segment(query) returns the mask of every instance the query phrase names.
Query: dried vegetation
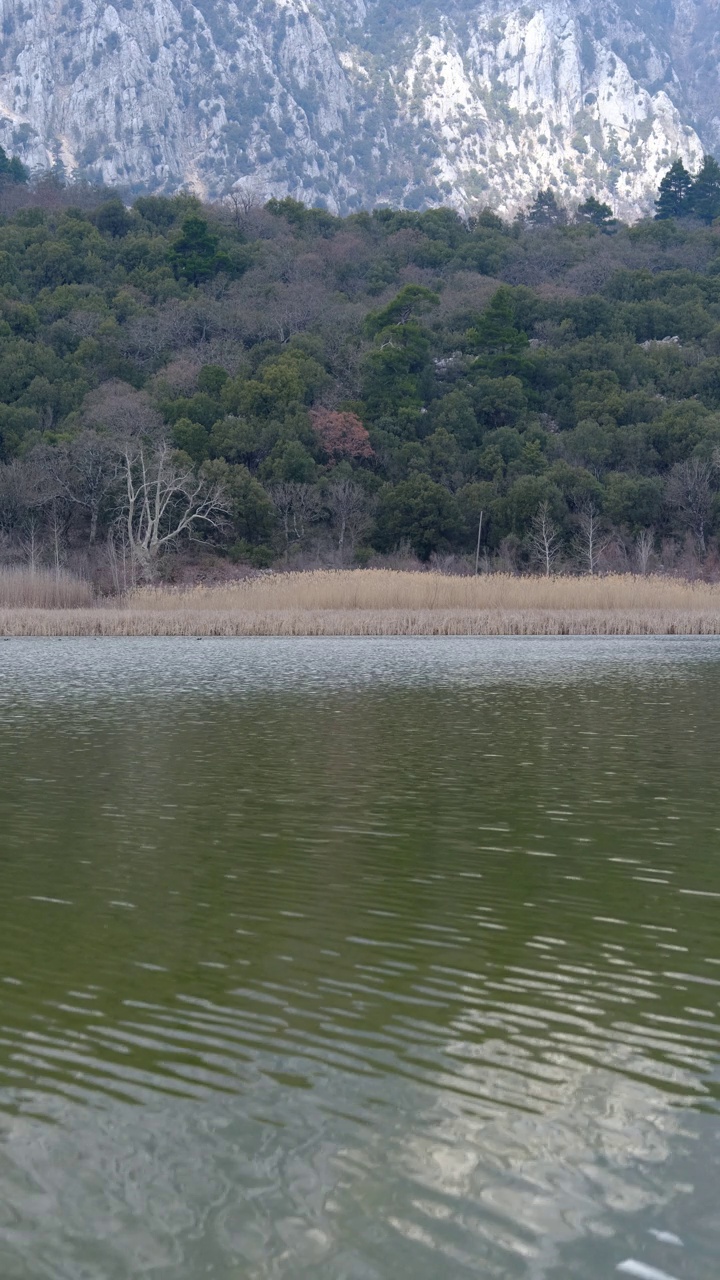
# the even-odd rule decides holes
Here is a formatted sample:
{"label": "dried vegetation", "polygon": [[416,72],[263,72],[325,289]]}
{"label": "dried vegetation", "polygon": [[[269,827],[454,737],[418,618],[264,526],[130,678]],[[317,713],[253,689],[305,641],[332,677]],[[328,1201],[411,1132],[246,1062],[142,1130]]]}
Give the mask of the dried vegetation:
{"label": "dried vegetation", "polygon": [[84,580],[62,570],[56,571],[42,568],[0,567],[0,609],[3,613],[15,609],[25,610],[30,609],[78,609],[93,605],[93,587]]}
{"label": "dried vegetation", "polygon": [[7,636],[130,636],[499,635],[575,635],[720,634],[720,585],[666,578],[633,576],[524,578],[502,575],[467,577],[385,570],[362,570],[273,575],[222,586],[179,589],[157,587],[140,589],[114,603],[92,604],[86,584],[67,577],[4,571],[0,574],[0,634]]}

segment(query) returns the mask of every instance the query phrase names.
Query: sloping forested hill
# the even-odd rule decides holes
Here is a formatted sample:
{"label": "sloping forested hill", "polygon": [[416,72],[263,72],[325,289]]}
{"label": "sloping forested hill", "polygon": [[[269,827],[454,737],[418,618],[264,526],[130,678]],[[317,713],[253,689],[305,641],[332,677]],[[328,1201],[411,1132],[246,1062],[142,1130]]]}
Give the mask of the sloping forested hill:
{"label": "sloping forested hill", "polygon": [[313,556],[347,563],[401,548],[426,559],[435,553],[474,557],[482,512],[481,555],[507,566],[662,564],[713,568],[720,519],[720,228],[689,217],[618,225],[592,206],[572,225],[505,224],[488,212],[465,224],[451,211],[358,213],[342,220],[292,202],[204,207],[188,196],[138,199],[135,205],[50,185],[15,198],[0,227],[0,530],[4,559],[71,560],[85,554],[96,563],[122,543],[127,527],[127,477],[122,466],[155,465],[164,439],[179,485],[163,518],[182,507],[192,483],[214,498],[220,518],[192,522],[165,546],[187,547],[189,533],[204,539],[206,551],[262,564]]}

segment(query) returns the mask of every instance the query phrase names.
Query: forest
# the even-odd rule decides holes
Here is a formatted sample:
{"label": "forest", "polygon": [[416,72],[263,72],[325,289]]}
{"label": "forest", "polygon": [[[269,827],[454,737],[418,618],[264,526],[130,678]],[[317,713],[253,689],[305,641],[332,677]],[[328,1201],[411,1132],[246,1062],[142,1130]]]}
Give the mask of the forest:
{"label": "forest", "polygon": [[78,568],[113,591],[140,580],[191,581],[256,568],[428,563],[461,571],[550,572],[657,571],[713,578],[720,573],[720,169],[709,159],[695,180],[673,165],[658,195],[657,216],[626,226],[593,197],[570,214],[542,191],[529,212],[509,224],[487,209],[464,222],[450,207],[414,212],[381,208],[340,218],[289,199],[260,202],[250,186],[211,206],[188,194],[138,197],[131,206],[117,193],[47,177],[30,184],[21,172],[0,174],[0,560],[6,564]]}

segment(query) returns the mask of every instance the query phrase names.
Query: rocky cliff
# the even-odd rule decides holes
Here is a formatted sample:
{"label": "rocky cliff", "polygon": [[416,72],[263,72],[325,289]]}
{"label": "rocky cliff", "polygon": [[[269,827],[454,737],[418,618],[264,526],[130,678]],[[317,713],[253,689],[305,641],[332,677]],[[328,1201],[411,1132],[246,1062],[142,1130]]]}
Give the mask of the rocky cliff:
{"label": "rocky cliff", "polygon": [[184,185],[213,197],[237,187],[264,196],[289,194],[342,212],[382,202],[419,207],[444,200],[464,209],[488,203],[507,215],[529,202],[538,187],[552,184],[569,204],[592,192],[611,203],[620,216],[635,216],[650,204],[660,176],[676,156],[696,168],[704,150],[720,143],[720,83],[717,70],[718,0],[657,0],[650,4],[597,0],[537,0],[510,6],[490,0],[314,0],[26,0],[0,0],[3,33],[0,55],[0,141],[36,170],[60,165],[68,175],[97,177],[135,189],[172,190]]}

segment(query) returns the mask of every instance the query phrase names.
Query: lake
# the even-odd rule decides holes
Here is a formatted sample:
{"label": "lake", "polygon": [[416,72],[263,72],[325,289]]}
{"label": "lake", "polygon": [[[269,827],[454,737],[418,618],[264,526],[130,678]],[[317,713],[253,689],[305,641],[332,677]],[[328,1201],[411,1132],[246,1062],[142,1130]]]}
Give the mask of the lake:
{"label": "lake", "polygon": [[595,1280],[622,1274],[717,1280],[720,1258],[720,639],[14,640],[0,643],[0,1271],[1,1280],[333,1280]]}

